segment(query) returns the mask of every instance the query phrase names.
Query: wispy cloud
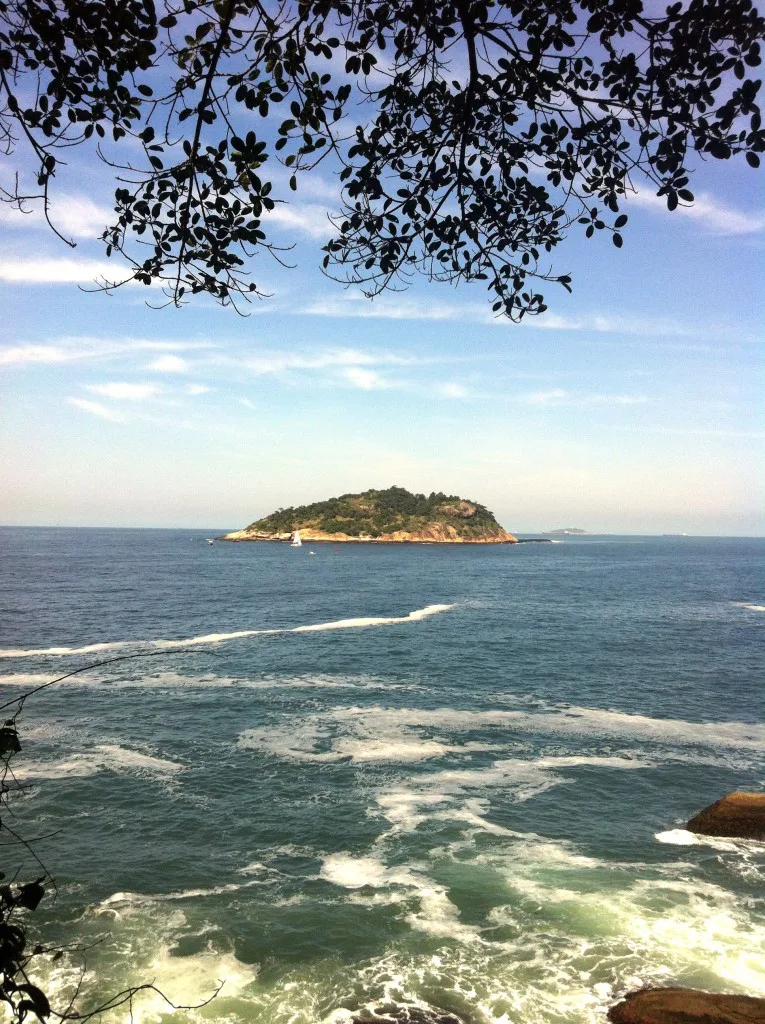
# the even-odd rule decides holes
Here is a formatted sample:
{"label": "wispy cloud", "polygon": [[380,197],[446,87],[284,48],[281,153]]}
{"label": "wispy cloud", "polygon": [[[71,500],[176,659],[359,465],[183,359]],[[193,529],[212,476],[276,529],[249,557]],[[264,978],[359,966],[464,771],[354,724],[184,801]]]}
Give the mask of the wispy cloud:
{"label": "wispy cloud", "polygon": [[548,390],[533,392],[520,397],[528,405],[556,405],[561,404],[566,401],[568,394],[565,390],[557,388]]}
{"label": "wispy cloud", "polygon": [[192,396],[196,396],[212,392],[214,389],[210,386],[194,383],[186,386],[185,391],[186,394]]}
{"label": "wispy cloud", "polygon": [[451,302],[435,299],[394,295],[377,297],[371,300],[359,295],[320,296],[304,307],[295,309],[296,313],[314,316],[345,318],[438,321],[466,321],[513,329],[528,329],[570,331],[648,336],[699,336],[705,330],[670,318],[593,312],[575,316],[563,316],[548,312],[542,315],[526,317],[519,325],[492,313],[488,300],[480,302]]}
{"label": "wispy cloud", "polygon": [[236,361],[236,365],[247,369],[254,374],[259,375],[277,374],[297,370],[322,370],[334,368],[393,365],[410,365],[418,361],[412,357],[389,352],[370,352],[354,349],[328,349],[313,353],[277,352],[269,352]]}
{"label": "wispy cloud", "polygon": [[264,225],[277,224],[281,227],[290,229],[317,239],[328,239],[333,233],[333,228],[328,219],[326,207],[320,204],[302,203],[278,203],[273,210],[264,214],[263,221]]}
{"label": "wispy cloud", "polygon": [[461,399],[466,397],[470,394],[468,388],[463,385],[456,382],[445,382],[436,386],[436,394],[443,398],[452,399]]}
{"label": "wispy cloud", "polygon": [[484,303],[450,303],[437,300],[425,300],[397,295],[377,297],[370,299],[357,295],[348,294],[341,296],[329,296],[317,298],[296,312],[313,316],[348,318],[410,320],[452,320],[479,319],[488,322],[491,318],[490,308]]}
{"label": "wispy cloud", "polygon": [[38,364],[51,364],[69,362],[80,358],[80,354],[59,346],[45,345],[18,345],[0,349],[0,365],[13,366],[31,365]]}
{"label": "wispy cloud", "polygon": [[[116,215],[113,210],[98,204],[83,194],[60,195],[51,206],[50,219],[58,231],[71,238],[98,238],[107,225],[115,221]],[[6,204],[0,204],[0,222],[12,228],[23,230],[50,230],[44,216],[40,205],[30,207],[29,212],[22,212]]]}
{"label": "wispy cloud", "polygon": [[189,371],[189,365],[187,361],[180,356],[172,355],[165,355],[158,358],[148,365],[147,369],[157,372],[185,374]]}
{"label": "wispy cloud", "polygon": [[0,259],[0,280],[9,283],[40,284],[47,285],[79,283],[83,284],[101,281],[117,282],[127,278],[130,273],[129,269],[116,263],[86,259],[57,258],[59,259]]}
{"label": "wispy cloud", "polygon": [[250,399],[243,397],[237,399],[241,405],[251,410],[257,409],[255,405]]}
{"label": "wispy cloud", "polygon": [[553,388],[529,393],[519,396],[521,401],[528,405],[537,406],[631,406],[644,404],[649,401],[648,396],[642,394],[598,393],[575,393],[559,388]]}
{"label": "wispy cloud", "polygon": [[219,344],[207,342],[191,342],[159,341],[128,337],[111,339],[105,338],[72,336],[59,338],[52,342],[42,344],[30,343],[16,344],[0,348],[0,366],[15,366],[20,367],[39,364],[51,364],[93,360],[94,361],[109,359],[139,351],[184,351],[207,350],[218,348]]}
{"label": "wispy cloud", "polygon": [[[753,234],[765,230],[765,212],[749,212],[736,209],[708,193],[699,193],[692,205],[679,205],[673,215],[696,221],[702,227],[711,233],[723,235],[736,235]],[[639,206],[652,211],[668,213],[666,199],[646,190],[642,189],[629,196],[628,204]]]}
{"label": "wispy cloud", "polygon": [[[327,179],[315,172],[300,177],[298,183],[298,195],[316,199],[326,200],[336,206],[340,195],[340,184]],[[286,186],[286,174],[285,176],[285,188]]]}
{"label": "wispy cloud", "polygon": [[[567,317],[551,313],[546,313],[542,315],[525,318],[520,326],[531,329],[548,330],[579,331],[598,333],[638,335],[643,336],[680,336],[697,335],[701,330],[670,318],[602,313],[590,313],[573,317]],[[493,322],[503,325],[509,324],[507,320],[498,320]]]}
{"label": "wispy cloud", "polygon": [[386,389],[392,386],[379,372],[374,370],[357,366],[350,366],[341,370],[340,376],[346,381],[354,387],[364,390],[375,390]]}
{"label": "wispy cloud", "polygon": [[110,382],[98,385],[86,385],[86,391],[116,400],[139,401],[144,401],[156,396],[163,389],[157,384],[146,383],[142,384],[125,382]]}
{"label": "wispy cloud", "polygon": [[96,417],[114,422],[122,422],[125,417],[119,412],[111,409],[97,402],[85,399],[70,396],[66,399],[68,403]]}

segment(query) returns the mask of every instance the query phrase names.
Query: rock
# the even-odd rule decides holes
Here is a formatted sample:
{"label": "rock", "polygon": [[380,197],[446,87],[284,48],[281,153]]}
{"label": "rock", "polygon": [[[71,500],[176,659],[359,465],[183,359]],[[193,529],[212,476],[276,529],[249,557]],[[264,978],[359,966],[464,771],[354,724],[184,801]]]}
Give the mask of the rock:
{"label": "rock", "polygon": [[607,1018],[614,1024],[765,1024],[765,999],[740,995],[719,994],[683,988],[662,988],[658,989],[647,989],[629,993],[623,1001],[610,1008]]}
{"label": "rock", "polygon": [[765,793],[752,793],[735,791],[726,795],[691,819],[686,826],[688,830],[695,833],[713,836],[745,838],[765,840]]}

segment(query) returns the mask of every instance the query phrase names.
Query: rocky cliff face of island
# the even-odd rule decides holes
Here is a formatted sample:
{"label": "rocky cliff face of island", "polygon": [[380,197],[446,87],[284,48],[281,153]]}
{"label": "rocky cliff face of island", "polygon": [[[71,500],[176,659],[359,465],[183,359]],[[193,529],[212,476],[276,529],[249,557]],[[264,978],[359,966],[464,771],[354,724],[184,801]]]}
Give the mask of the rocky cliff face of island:
{"label": "rocky cliff face of island", "polygon": [[382,490],[372,490],[358,494],[349,494],[304,506],[279,510],[253,523],[245,529],[228,534],[223,539],[231,541],[289,541],[298,530],[302,540],[310,542],[459,543],[516,543],[517,539],[501,527],[491,512],[478,502],[434,491],[431,495],[415,494],[397,486]]}

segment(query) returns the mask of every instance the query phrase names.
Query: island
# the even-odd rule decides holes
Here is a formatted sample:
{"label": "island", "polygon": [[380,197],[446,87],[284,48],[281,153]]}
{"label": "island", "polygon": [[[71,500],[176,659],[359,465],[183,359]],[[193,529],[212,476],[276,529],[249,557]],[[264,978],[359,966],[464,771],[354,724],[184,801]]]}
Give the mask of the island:
{"label": "island", "polygon": [[434,491],[429,495],[412,493],[401,487],[393,486],[382,490],[373,489],[357,494],[348,494],[303,506],[280,509],[240,530],[218,538],[227,541],[294,541],[297,533],[303,542],[423,543],[430,544],[516,544],[518,539],[502,528],[490,511],[478,502]]}
{"label": "island", "polygon": [[546,532],[548,536],[579,536],[588,534],[586,530],[578,528],[568,527],[570,528],[563,528],[547,531]]}

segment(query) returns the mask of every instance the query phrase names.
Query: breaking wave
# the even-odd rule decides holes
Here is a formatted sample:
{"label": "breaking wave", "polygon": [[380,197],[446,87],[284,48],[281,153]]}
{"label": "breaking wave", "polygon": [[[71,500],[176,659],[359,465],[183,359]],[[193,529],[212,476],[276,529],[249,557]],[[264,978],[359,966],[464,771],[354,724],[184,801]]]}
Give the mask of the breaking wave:
{"label": "breaking wave", "polygon": [[319,632],[343,629],[363,628],[423,621],[429,617],[454,609],[454,604],[432,604],[402,616],[378,617],[357,617],[315,624],[302,625],[297,627],[248,630],[224,633],[212,633],[189,638],[172,639],[111,641],[76,647],[55,647],[32,649],[0,649],[0,658],[16,658],[50,656],[64,656],[84,654],[98,654],[108,651],[129,648],[146,649],[181,648],[195,646],[218,644],[234,640],[258,636]]}
{"label": "breaking wave", "polygon": [[46,761],[28,761],[14,768],[14,775],[18,780],[35,779],[59,779],[91,776],[103,771],[109,770],[121,774],[132,774],[142,776],[169,777],[183,770],[185,766],[179,763],[147,754],[118,745],[98,744],[93,750],[74,753],[66,759]]}

